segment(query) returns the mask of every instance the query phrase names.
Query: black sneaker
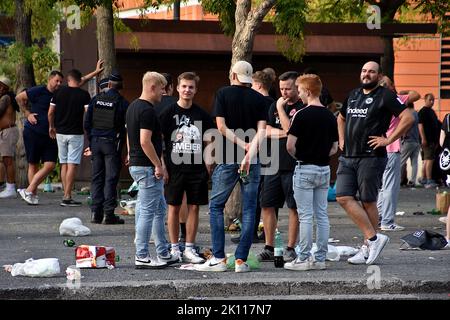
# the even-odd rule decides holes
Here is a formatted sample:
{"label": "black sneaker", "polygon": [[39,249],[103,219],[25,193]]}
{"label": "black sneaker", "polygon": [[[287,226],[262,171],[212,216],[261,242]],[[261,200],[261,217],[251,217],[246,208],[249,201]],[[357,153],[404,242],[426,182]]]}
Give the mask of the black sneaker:
{"label": "black sneaker", "polygon": [[[254,235],[252,241],[252,243],[264,243],[265,241],[265,237],[261,239],[261,238],[258,237],[260,236]],[[237,244],[240,242],[240,235],[231,238],[231,242]]]}
{"label": "black sneaker", "polygon": [[103,216],[101,216],[98,214],[94,212],[92,212],[91,215],[91,221],[89,222],[96,224],[101,224],[103,220]]}
{"label": "black sneaker", "polygon": [[109,216],[105,217],[104,224],[108,225],[117,224],[124,224],[124,220],[115,215],[111,216]]}
{"label": "black sneaker", "polygon": [[61,206],[70,207],[78,207],[82,205],[82,203],[77,201],[72,200],[74,199],[69,199],[67,200],[63,199],[60,204]]}

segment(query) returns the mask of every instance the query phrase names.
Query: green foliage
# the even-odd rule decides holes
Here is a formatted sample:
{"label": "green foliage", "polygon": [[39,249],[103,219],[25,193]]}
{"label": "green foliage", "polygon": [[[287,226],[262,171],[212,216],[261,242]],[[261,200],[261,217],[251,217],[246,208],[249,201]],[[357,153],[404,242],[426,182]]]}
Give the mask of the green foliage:
{"label": "green foliage", "polygon": [[304,54],[305,51],[304,46],[304,41],[303,32],[306,19],[307,5],[305,0],[280,0],[276,2],[275,9],[275,16],[273,22],[275,29],[277,33],[285,36],[284,39],[278,41],[277,43],[280,50],[290,61],[299,61]]}
{"label": "green foliage", "polygon": [[14,84],[16,81],[15,64],[14,64],[9,60],[8,51],[8,47],[0,47],[0,74],[6,75]]}
{"label": "green foliage", "polygon": [[340,22],[365,22],[367,18],[366,10],[367,6],[364,1],[344,0],[316,0],[312,1],[308,1],[307,20],[309,22],[335,23]]}
{"label": "green foliage", "polygon": [[236,26],[235,25],[235,20],[236,2],[233,0],[201,0],[201,4],[203,9],[207,12],[213,14],[217,14],[221,23],[222,31],[223,29],[225,35],[231,36],[234,34]]}

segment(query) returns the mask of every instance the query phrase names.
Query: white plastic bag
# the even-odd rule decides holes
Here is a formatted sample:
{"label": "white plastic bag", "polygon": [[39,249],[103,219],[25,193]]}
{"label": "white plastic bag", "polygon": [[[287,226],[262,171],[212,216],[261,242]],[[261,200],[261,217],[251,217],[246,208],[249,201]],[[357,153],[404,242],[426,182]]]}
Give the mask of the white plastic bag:
{"label": "white plastic bag", "polygon": [[[340,259],[340,254],[336,247],[331,245],[328,245],[328,251],[326,255],[326,260],[331,261],[339,261]],[[315,255],[313,254],[317,251],[317,247],[316,243],[313,243],[312,247],[310,252],[313,257]],[[297,245],[295,249],[297,256],[300,252],[300,247]]]}
{"label": "white plastic bag", "polygon": [[121,200],[120,203],[120,207],[127,211],[127,214],[130,215],[134,215],[135,213],[135,205],[136,207],[137,200],[133,200],[129,199],[131,200]]}
{"label": "white plastic bag", "polygon": [[348,246],[336,246],[337,250],[338,250],[340,255],[343,256],[352,256],[356,254],[359,250],[356,248]]}
{"label": "white plastic bag", "polygon": [[74,217],[75,218],[69,218],[64,220],[60,225],[59,229],[60,235],[65,236],[85,236],[90,234],[91,232],[89,228],[85,226],[82,225],[82,221],[78,218]]}
{"label": "white plastic bag", "polygon": [[54,276],[59,275],[60,271],[59,261],[55,258],[48,258],[35,260],[31,258],[22,263],[16,263],[6,270],[10,271],[12,276],[18,276],[41,277],[50,277]]}

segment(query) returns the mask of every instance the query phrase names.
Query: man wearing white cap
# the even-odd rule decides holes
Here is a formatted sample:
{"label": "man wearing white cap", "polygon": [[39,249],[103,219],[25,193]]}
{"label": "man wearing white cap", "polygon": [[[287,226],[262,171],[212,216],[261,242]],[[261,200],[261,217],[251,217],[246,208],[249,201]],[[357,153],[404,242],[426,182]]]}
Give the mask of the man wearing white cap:
{"label": "man wearing white cap", "polygon": [[213,115],[216,119],[218,130],[222,136],[215,137],[212,145],[215,151],[214,160],[217,165],[212,174],[212,188],[209,206],[213,257],[203,264],[195,265],[195,269],[199,271],[226,271],[227,267],[224,248],[225,242],[223,213],[225,204],[238,181],[240,182],[243,198],[242,223],[240,241],[235,253],[236,262],[235,267],[235,272],[247,272],[251,270],[246,262],[250,247],[252,243],[258,188],[260,177],[260,165],[255,160],[259,141],[264,133],[267,116],[264,111],[265,99],[262,95],[251,88],[253,70],[251,64],[245,61],[239,61],[234,64],[230,73],[231,86],[223,87],[216,92],[213,110]]}
{"label": "man wearing white cap", "polygon": [[[15,101],[15,95],[10,90],[11,86],[11,82],[6,76],[0,76],[0,98],[6,95],[10,98],[5,114],[9,114],[10,122],[7,128],[1,131],[0,138],[0,155],[4,164],[6,173],[6,187],[0,194],[0,198],[9,198],[17,196],[15,185],[15,172],[14,159],[16,147],[19,137],[19,130],[15,123],[16,117],[16,112],[19,111],[17,103]],[[5,176],[2,169],[0,171],[0,182],[2,182]]]}

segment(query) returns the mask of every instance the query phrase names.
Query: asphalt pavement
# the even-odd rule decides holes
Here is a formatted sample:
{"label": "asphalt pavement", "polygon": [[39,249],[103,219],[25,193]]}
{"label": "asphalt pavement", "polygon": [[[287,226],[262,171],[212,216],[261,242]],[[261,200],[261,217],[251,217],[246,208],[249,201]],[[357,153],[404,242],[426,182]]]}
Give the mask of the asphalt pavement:
{"label": "asphalt pavement", "polygon": [[[20,199],[0,199],[0,265],[10,265],[30,259],[58,258],[61,271],[58,276],[46,278],[14,277],[8,272],[0,270],[0,299],[68,299],[72,300],[111,299],[283,299],[408,299],[419,300],[427,299],[448,300],[450,293],[449,267],[450,263],[450,250],[431,251],[427,250],[399,250],[402,236],[420,229],[433,230],[445,235],[445,225],[438,221],[439,216],[426,213],[435,208],[436,190],[401,188],[398,209],[405,214],[396,217],[396,223],[406,227],[405,231],[385,232],[391,238],[376,266],[349,265],[345,256],[336,262],[327,262],[327,270],[296,272],[277,268],[270,262],[261,263],[260,268],[248,273],[239,274],[233,271],[209,273],[177,269],[173,266],[160,270],[138,270],[134,268],[134,216],[122,216],[125,220],[125,225],[98,225],[89,223],[89,209],[86,195],[74,195],[75,200],[83,201],[82,207],[63,207],[59,205],[62,195],[61,191],[53,193],[41,193],[39,206],[30,206]],[[74,248],[64,246],[62,241],[71,237],[77,244],[112,246],[120,257],[115,269],[81,269],[82,280],[78,283],[67,281],[65,271],[68,266],[75,264]],[[362,235],[343,210],[336,202],[329,202],[330,236],[339,241],[331,245],[356,247],[362,244]],[[91,235],[83,237],[59,236],[59,225],[64,219],[78,216],[91,231]],[[209,220],[207,206],[201,206],[197,244],[207,248],[211,246]],[[287,234],[287,209],[281,209],[279,226],[285,241]],[[226,253],[233,253],[236,246],[229,239],[236,234],[226,233]],[[251,252],[256,254],[262,250],[264,243],[252,245]],[[121,213],[122,209],[118,208],[116,212]],[[155,247],[151,244],[152,253]]]}

